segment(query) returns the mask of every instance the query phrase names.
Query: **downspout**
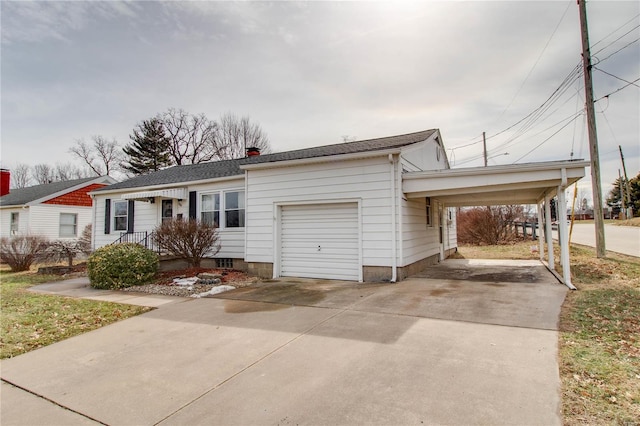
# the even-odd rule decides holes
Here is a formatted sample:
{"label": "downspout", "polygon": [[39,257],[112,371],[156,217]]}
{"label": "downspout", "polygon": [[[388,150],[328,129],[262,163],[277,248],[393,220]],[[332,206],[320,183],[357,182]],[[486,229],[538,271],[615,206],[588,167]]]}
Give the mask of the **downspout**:
{"label": "downspout", "polygon": [[[246,264],[247,252],[247,242],[249,218],[248,199],[248,170],[245,170],[245,198],[245,216],[244,237],[243,260]],[[275,262],[275,259],[272,260]]]}
{"label": "downspout", "polygon": [[392,273],[391,282],[394,283],[397,281],[397,231],[396,227],[397,223],[396,206],[397,208],[396,191],[396,159],[393,154],[389,154],[388,158],[391,165],[390,170],[391,195],[392,217],[391,221],[392,241]]}

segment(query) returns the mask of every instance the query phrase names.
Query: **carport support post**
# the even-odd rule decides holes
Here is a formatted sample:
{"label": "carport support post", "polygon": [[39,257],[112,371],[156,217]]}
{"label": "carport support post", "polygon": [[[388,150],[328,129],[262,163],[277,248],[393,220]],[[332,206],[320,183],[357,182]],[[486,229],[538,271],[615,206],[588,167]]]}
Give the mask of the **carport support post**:
{"label": "carport support post", "polygon": [[543,216],[542,211],[542,201],[538,201],[537,206],[537,212],[538,216],[537,220],[538,228],[538,233],[539,255],[541,262],[544,258],[544,241],[543,236],[546,236],[546,232],[543,231],[543,227],[544,225],[542,221]]}
{"label": "carport support post", "polygon": [[567,219],[567,207],[564,187],[559,186],[557,195],[558,199],[558,226],[559,238],[561,253],[561,262],[563,273],[563,279],[565,284],[570,288],[575,289],[571,282],[569,249]]}
{"label": "carport support post", "polygon": [[551,223],[551,213],[550,204],[551,196],[545,196],[545,239],[547,244],[548,258],[548,265],[551,270],[555,270],[555,262],[553,250],[553,245]]}

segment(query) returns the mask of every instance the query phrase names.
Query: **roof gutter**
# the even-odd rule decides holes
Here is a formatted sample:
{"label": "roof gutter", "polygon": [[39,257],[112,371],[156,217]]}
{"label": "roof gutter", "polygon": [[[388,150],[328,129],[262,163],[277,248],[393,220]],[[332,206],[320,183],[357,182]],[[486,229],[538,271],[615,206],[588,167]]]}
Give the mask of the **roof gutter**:
{"label": "roof gutter", "polygon": [[203,184],[229,181],[234,180],[240,180],[245,178],[244,174],[236,175],[193,181],[187,181],[172,183],[134,187],[111,189],[106,189],[89,192],[88,194],[92,196],[98,195],[109,194],[150,191],[162,189],[169,189]]}
{"label": "roof gutter", "polygon": [[386,157],[389,155],[398,154],[402,153],[400,148],[393,148],[391,149],[386,149],[345,154],[341,154],[300,159],[279,161],[253,164],[239,165],[240,169],[245,170],[256,170],[274,168],[289,167],[302,165],[323,163],[335,161],[342,161],[380,157]]}

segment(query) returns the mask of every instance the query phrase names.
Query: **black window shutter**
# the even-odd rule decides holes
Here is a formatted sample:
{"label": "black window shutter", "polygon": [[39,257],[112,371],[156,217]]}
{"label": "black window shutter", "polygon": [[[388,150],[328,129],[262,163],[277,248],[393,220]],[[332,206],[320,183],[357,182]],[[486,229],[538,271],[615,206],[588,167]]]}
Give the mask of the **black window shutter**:
{"label": "black window shutter", "polygon": [[189,219],[197,219],[197,205],[196,207],[197,199],[197,195],[196,191],[192,191],[190,192],[189,193]]}
{"label": "black window shutter", "polygon": [[128,234],[129,233],[133,233],[134,231],[134,211],[135,201],[133,200],[129,200],[128,205],[127,229]]}
{"label": "black window shutter", "polygon": [[104,234],[110,234],[110,226],[111,212],[110,214],[111,208],[111,200],[106,198],[105,203],[105,208],[104,229]]}

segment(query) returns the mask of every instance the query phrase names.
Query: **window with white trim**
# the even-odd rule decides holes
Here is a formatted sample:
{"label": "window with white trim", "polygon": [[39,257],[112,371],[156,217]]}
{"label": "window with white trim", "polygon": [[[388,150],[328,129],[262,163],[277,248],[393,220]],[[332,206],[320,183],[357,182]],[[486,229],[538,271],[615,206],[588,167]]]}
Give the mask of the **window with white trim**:
{"label": "window with white trim", "polygon": [[77,214],[69,213],[60,213],[59,230],[59,237],[64,238],[73,238],[77,237]]}
{"label": "window with white trim", "polygon": [[431,205],[431,201],[430,197],[425,197],[426,203],[426,223],[427,227],[429,227],[433,226],[432,215]]}
{"label": "window with white trim", "polygon": [[230,228],[237,228],[245,226],[245,192],[243,191],[225,192],[225,227]]}
{"label": "window with white trim", "polygon": [[218,227],[220,226],[219,214],[220,214],[220,193],[213,193],[209,194],[201,194],[201,221],[209,224],[213,224]]}
{"label": "window with white trim", "polygon": [[114,201],[113,205],[114,215],[114,225],[113,229],[117,231],[127,231],[128,217],[128,201]]}
{"label": "window with white trim", "polygon": [[11,212],[10,223],[10,235],[17,235],[19,230],[19,213],[17,212],[13,212],[12,214]]}

